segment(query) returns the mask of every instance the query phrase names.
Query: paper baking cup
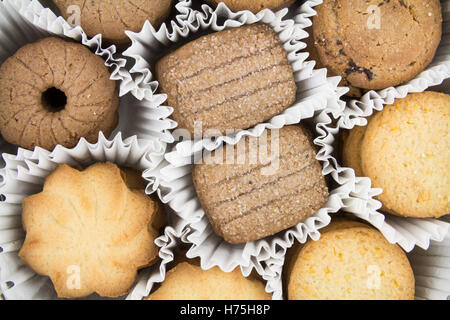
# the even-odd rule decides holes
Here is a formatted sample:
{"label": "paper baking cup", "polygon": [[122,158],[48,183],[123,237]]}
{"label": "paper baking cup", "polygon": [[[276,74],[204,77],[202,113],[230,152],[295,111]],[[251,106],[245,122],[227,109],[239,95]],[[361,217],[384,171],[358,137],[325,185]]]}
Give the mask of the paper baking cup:
{"label": "paper baking cup", "polygon": [[[448,300],[450,297],[450,234],[447,234],[443,241],[439,242],[435,241],[431,241],[428,249],[426,250],[416,247],[413,251],[407,254],[409,260],[415,277],[415,300]],[[283,288],[282,276],[283,269],[286,271],[284,256],[283,259],[272,259],[269,263],[271,272],[266,286],[278,297],[286,299],[287,288]]]}
{"label": "paper baking cup", "polygon": [[49,278],[40,276],[22,263],[18,257],[18,253],[23,243],[25,235],[22,228],[21,217],[22,212],[21,205],[23,199],[42,190],[45,178],[54,170],[57,165],[64,163],[72,166],[77,165],[89,165],[96,162],[111,162],[121,166],[131,167],[143,171],[147,169],[151,170],[156,167],[163,158],[163,152],[155,147],[151,140],[140,140],[136,136],[125,139],[119,133],[113,140],[108,140],[100,132],[97,144],[91,144],[82,138],[75,148],[69,150],[58,145],[52,153],[38,147],[33,151],[19,149],[17,155],[3,154],[3,158],[6,164],[4,168],[0,169],[0,192],[1,196],[0,209],[0,291],[6,299],[55,299],[56,295]]}
{"label": "paper baking cup", "polygon": [[[346,205],[345,210],[354,214],[358,217],[367,221],[380,230],[391,243],[397,243],[409,253],[416,245],[424,249],[428,248],[431,240],[442,241],[449,228],[450,224],[444,222],[440,219],[423,219],[398,217],[391,215],[386,215],[380,211],[382,204],[374,198],[383,191],[380,189],[372,188],[371,179],[363,177],[356,177],[353,169],[344,168],[347,172],[342,183],[352,185],[351,198],[345,201]],[[339,121],[339,129],[351,129],[355,126],[364,126],[368,124],[366,118],[376,111],[382,111],[385,105],[392,104],[397,99],[406,97],[409,93],[422,92],[433,86],[441,84],[450,77],[450,1],[441,1],[443,13],[443,33],[442,40],[433,61],[429,67],[415,78],[404,85],[393,87],[378,91],[371,91],[362,96],[361,100],[350,100]]]}
{"label": "paper baking cup", "polygon": [[[15,53],[18,49],[27,44],[49,36],[56,36],[74,40],[88,47],[93,52],[103,58],[111,73],[111,79],[116,81],[121,99],[119,109],[120,117],[118,127],[114,133],[121,132],[124,137],[138,134],[142,138],[150,139],[161,144],[160,149],[165,148],[166,143],[174,142],[169,130],[175,127],[176,123],[168,118],[174,109],[163,105],[166,95],[154,94],[150,98],[144,93],[151,89],[142,84],[138,86],[126,68],[126,58],[116,58],[116,49],[114,45],[107,48],[102,48],[102,35],[97,35],[92,38],[87,36],[80,26],[72,26],[61,17],[57,17],[50,9],[43,7],[37,0],[5,0],[0,3],[0,64]],[[8,151],[13,147],[8,147]]]}
{"label": "paper baking cup", "polygon": [[[272,274],[272,278],[277,276],[277,263],[273,261],[283,259],[287,249],[296,241],[304,244],[308,237],[317,240],[320,236],[319,230],[329,224],[331,219],[330,214],[338,212],[344,205],[343,200],[349,197],[350,190],[344,186],[330,189],[330,197],[325,206],[296,226],[272,236],[260,240],[237,245],[229,244],[215,234],[201,206],[193,186],[191,174],[193,167],[190,163],[192,154],[190,149],[186,150],[178,149],[177,151],[166,154],[166,160],[162,162],[158,169],[144,172],[143,176],[149,181],[149,190],[156,190],[162,202],[167,204],[180,218],[189,222],[190,233],[185,238],[192,244],[186,255],[190,258],[200,257],[202,268],[208,269],[216,265],[228,273],[239,265],[246,275],[255,269],[262,275],[262,270],[266,270],[266,274]],[[316,128],[316,138],[314,142],[318,149],[317,159],[322,163],[324,175],[334,175],[338,180],[342,173],[338,164],[332,155],[333,130],[337,130],[332,124],[332,120],[325,110],[308,122]],[[276,293],[277,298],[282,296],[272,286],[269,281],[270,291]]]}
{"label": "paper baking cup", "polygon": [[180,14],[175,21],[171,21],[170,27],[164,23],[159,30],[155,30],[151,24],[147,21],[140,33],[127,32],[132,42],[132,46],[125,51],[124,55],[134,60],[134,64],[130,71],[137,83],[150,85],[156,93],[158,83],[152,72],[152,67],[159,58],[175,46],[190,41],[197,32],[215,32],[244,25],[254,24],[260,22],[271,26],[278,35],[283,46],[287,53],[287,58],[294,71],[294,76],[297,87],[297,99],[293,105],[267,122],[259,124],[249,130],[241,130],[231,135],[212,138],[205,138],[193,141],[185,141],[180,143],[182,148],[190,148],[194,150],[205,148],[209,150],[215,149],[223,143],[236,144],[243,136],[254,135],[260,135],[266,129],[278,129],[286,125],[297,123],[306,118],[311,118],[327,107],[331,111],[337,113],[342,110],[343,105],[339,104],[336,97],[345,93],[347,89],[337,87],[340,77],[327,78],[326,69],[314,70],[315,62],[307,61],[308,53],[302,51],[307,45],[301,41],[309,35],[303,29],[312,23],[307,19],[309,8],[307,3],[300,8],[297,19],[286,19],[288,8],[275,13],[268,9],[255,14],[249,11],[232,12],[224,3],[220,3],[215,10],[207,5],[201,5],[202,12],[189,7],[192,1],[186,0],[183,7],[178,10]]}
{"label": "paper baking cup", "polygon": [[414,249],[408,256],[410,260],[415,276],[416,284],[416,290],[415,294],[417,300],[450,300],[450,236],[448,235],[442,242],[431,241],[429,248],[426,250],[419,248]]}
{"label": "paper baking cup", "polygon": [[[127,297],[127,300],[141,300],[150,295],[154,290],[156,285],[163,283],[170,264],[174,260],[175,256],[174,250],[182,244],[189,244],[187,237],[190,231],[186,226],[186,221],[173,214],[172,219],[171,226],[166,228],[164,234],[154,241],[159,248],[159,256],[162,260],[157,264],[140,273],[136,284],[133,289]],[[277,300],[281,298],[281,288],[279,285],[279,280],[278,273],[273,272],[272,261],[268,261],[267,267],[257,271],[261,278],[266,281],[266,292],[272,294],[273,299]],[[241,269],[244,276],[250,275]],[[278,259],[275,263],[279,261]]]}

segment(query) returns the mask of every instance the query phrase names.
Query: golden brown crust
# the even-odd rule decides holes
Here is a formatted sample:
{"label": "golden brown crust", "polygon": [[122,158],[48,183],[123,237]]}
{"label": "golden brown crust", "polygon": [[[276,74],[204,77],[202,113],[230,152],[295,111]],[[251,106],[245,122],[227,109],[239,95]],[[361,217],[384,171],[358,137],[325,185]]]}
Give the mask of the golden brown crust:
{"label": "golden brown crust", "polygon": [[245,10],[249,10],[256,14],[260,11],[264,9],[270,9],[273,11],[277,11],[287,7],[294,3],[297,0],[207,0],[205,1],[214,6],[217,6],[220,2],[224,2],[231,10],[235,12]]}
{"label": "golden brown crust", "polygon": [[[85,46],[57,38],[49,37],[27,45],[18,50],[13,56],[6,60],[0,68],[0,102],[2,110],[0,117],[0,129],[3,136],[8,142],[30,149],[39,146],[51,151],[58,144],[70,148],[75,146],[81,137],[85,137],[88,141],[93,142],[97,141],[100,130],[108,137],[117,125],[119,100],[114,81],[110,80],[110,74],[103,61],[100,57],[92,53]],[[43,95],[49,88],[55,88],[63,92],[68,100],[65,106],[61,111],[50,110],[43,104]]]}
{"label": "golden brown crust", "polygon": [[428,91],[421,93],[409,94],[406,98],[396,100],[394,104],[386,106],[382,111],[375,114],[370,118],[367,127],[355,127],[344,141],[343,152],[343,160],[345,165],[354,168],[358,176],[366,176],[371,178],[373,187],[383,189],[383,193],[376,197],[383,203],[383,210],[396,215],[419,218],[438,217],[448,214],[450,210],[449,199],[450,181],[447,173],[448,169],[449,150],[448,146],[450,103],[450,95]]}
{"label": "golden brown crust", "polygon": [[[313,19],[314,40],[322,63],[334,73],[343,77],[354,87],[369,89],[380,89],[401,84],[413,78],[427,67],[432,60],[441,39],[442,31],[442,14],[439,0],[396,0],[388,1],[370,0],[366,1],[354,0],[325,0],[322,5],[317,7],[317,15]],[[371,6],[379,9],[380,25],[376,27],[376,21],[371,21],[377,15],[371,11],[367,13]]]}
{"label": "golden brown crust", "polygon": [[414,275],[405,253],[396,245],[389,243],[380,232],[369,226],[358,222],[336,219],[327,227],[321,230],[321,238],[317,241],[309,241],[302,246],[297,246],[291,249],[290,260],[286,265],[285,273],[287,284],[288,298],[292,300],[342,300],[346,299],[369,300],[414,300],[415,284]]}
{"label": "golden brown crust", "polygon": [[91,0],[87,1],[83,0],[53,0],[60,10],[63,17],[67,19],[74,14],[68,11],[69,7],[76,5],[80,8],[81,16],[81,25],[84,31],[91,37],[101,33],[106,42],[113,43],[122,46],[129,44],[130,40],[125,33],[125,29],[135,32],[140,32],[146,20],[150,21],[155,29],[159,28],[169,15],[172,7],[173,0]]}
{"label": "golden brown crust", "polygon": [[82,172],[65,165],[60,165],[46,178],[43,192],[30,196],[23,201],[23,226],[26,233],[26,239],[19,253],[19,258],[38,274],[49,276],[54,285],[59,297],[71,298],[82,297],[95,293],[107,297],[116,297],[126,294],[136,278],[138,269],[145,267],[155,261],[158,251],[154,241],[159,234],[152,224],[159,206],[140,190],[130,190],[125,184],[117,167],[110,163],[96,163]]}
{"label": "golden brown crust", "polygon": [[[221,236],[229,243],[243,243],[263,238],[293,226],[312,215],[325,204],[328,198],[328,191],[320,163],[316,159],[316,153],[304,130],[298,126],[283,127],[279,132],[279,165],[276,161],[270,162],[273,132],[269,132],[267,140],[247,137],[236,146],[227,146],[214,152],[203,159],[205,163],[196,165],[192,173],[194,185],[199,199],[216,233]],[[240,164],[209,164],[219,155],[223,154],[224,159],[231,149],[232,154],[239,157],[246,156]],[[249,145],[259,145],[259,150],[269,150],[266,154],[257,155],[253,162],[254,152],[250,153]],[[246,151],[240,151],[243,145]],[[278,153],[274,147],[273,152]]]}
{"label": "golden brown crust", "polygon": [[266,24],[255,24],[237,28],[233,28],[202,37],[185,45],[156,63],[156,73],[162,91],[168,95],[168,104],[174,108],[173,117],[180,127],[186,129],[193,135],[195,122],[201,122],[204,136],[224,135],[242,129],[248,128],[273,117],[292,105],[296,97],[296,88],[292,68],[288,62],[286,53],[276,33]]}
{"label": "golden brown crust", "polygon": [[384,110],[374,115],[367,127],[364,139],[361,144],[361,165],[363,173],[371,178],[374,187],[383,188],[383,193],[377,197],[383,203],[383,207],[386,211],[399,215],[418,218],[433,217],[437,218],[450,213],[450,182],[448,172],[450,156],[449,152],[450,95],[430,91],[416,94],[410,94],[406,98],[397,100],[393,105],[386,106]]}
{"label": "golden brown crust", "polygon": [[223,272],[217,267],[204,271],[199,266],[194,265],[189,262],[183,262],[167,272],[166,279],[159,288],[145,300],[271,300],[270,294],[266,293],[264,288],[264,284],[259,280],[248,278],[244,278],[241,272],[238,268],[229,273]]}

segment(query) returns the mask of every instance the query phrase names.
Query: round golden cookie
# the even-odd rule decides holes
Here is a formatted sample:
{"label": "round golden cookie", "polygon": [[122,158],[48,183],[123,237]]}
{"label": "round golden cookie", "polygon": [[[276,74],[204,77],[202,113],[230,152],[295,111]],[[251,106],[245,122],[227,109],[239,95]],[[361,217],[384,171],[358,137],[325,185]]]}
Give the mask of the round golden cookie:
{"label": "round golden cookie", "polygon": [[168,272],[165,280],[160,287],[145,300],[271,300],[271,295],[265,292],[264,284],[257,279],[245,278],[242,274],[239,268],[236,269],[229,273],[223,272],[217,267],[205,271],[198,266],[186,262],[182,262]]}
{"label": "round golden cookie", "polygon": [[382,234],[373,228],[361,223],[349,220],[336,219],[327,227],[321,230],[321,238],[317,241],[309,241],[303,245],[298,245],[288,252],[288,260],[286,274],[288,300],[414,300],[415,286],[414,275],[406,255],[397,245],[389,243]]}
{"label": "round golden cookie", "polygon": [[366,127],[357,127],[351,131],[344,143],[343,159],[345,165],[355,168],[357,175],[371,178],[373,187],[383,189],[383,193],[376,197],[383,203],[383,210],[396,215],[419,218],[434,217],[440,217],[450,212],[450,178],[448,173],[450,154],[450,96],[446,94],[428,91],[428,92],[409,94],[406,98],[396,100],[394,104],[386,106],[384,110],[373,115]]}
{"label": "round golden cookie", "polygon": [[248,10],[254,13],[258,13],[260,11],[264,9],[270,9],[274,11],[278,11],[279,10],[287,7],[294,3],[297,0],[205,0],[210,4],[216,6],[221,2],[224,2],[231,10],[235,12],[244,10]]}
{"label": "round golden cookie", "polygon": [[23,200],[22,219],[26,237],[19,254],[20,259],[37,273],[50,278],[59,297],[64,298],[80,298],[95,293],[105,297],[117,297],[126,294],[136,280],[137,270],[155,263],[158,257],[158,250],[154,242],[159,233],[154,220],[160,221],[157,203],[149,198],[143,190],[128,188],[118,167],[111,163],[97,163],[82,171],[61,164],[47,177],[42,191]]}
{"label": "round golden cookie", "polygon": [[118,120],[119,97],[116,87],[115,81],[110,79],[110,74],[101,57],[96,55],[83,45],[53,37],[49,37],[27,45],[21,48],[0,66],[0,131],[6,141],[27,149],[32,149],[37,146],[50,150],[54,149],[57,144],[72,149],[82,137],[92,143],[96,143],[100,130],[108,137],[116,127]]}
{"label": "round golden cookie", "polygon": [[80,15],[80,22],[83,29],[90,37],[101,34],[106,41],[112,43],[122,46],[129,44],[130,40],[125,33],[125,30],[136,32],[140,32],[146,20],[149,20],[155,29],[158,29],[170,13],[173,1],[174,0],[89,0],[54,0],[63,17],[73,23],[77,23],[74,8],[78,8]]}
{"label": "round golden cookie", "polygon": [[351,86],[367,89],[380,89],[401,84],[413,78],[427,67],[432,60],[441,39],[442,31],[442,14],[439,0],[393,0],[389,1],[371,0],[364,1],[358,0],[324,0],[323,4],[317,7],[317,15],[313,19],[313,29],[315,44],[322,62],[327,67],[334,73],[343,77]]}

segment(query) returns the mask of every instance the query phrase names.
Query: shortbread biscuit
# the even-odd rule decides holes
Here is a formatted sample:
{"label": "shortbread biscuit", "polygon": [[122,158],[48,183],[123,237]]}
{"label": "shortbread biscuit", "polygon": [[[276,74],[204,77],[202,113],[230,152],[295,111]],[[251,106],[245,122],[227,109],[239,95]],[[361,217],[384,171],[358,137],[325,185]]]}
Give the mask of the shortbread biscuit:
{"label": "shortbread biscuit", "polygon": [[383,203],[383,210],[396,215],[419,218],[434,217],[440,217],[450,212],[450,178],[448,172],[450,153],[450,139],[450,96],[446,94],[428,91],[428,92],[409,94],[406,98],[396,100],[394,104],[386,106],[384,110],[373,115],[366,127],[355,127],[344,141],[343,150],[343,160],[345,165],[355,168],[357,175],[371,178],[373,187],[383,189],[383,193],[376,197]]}
{"label": "shortbread biscuit", "polygon": [[414,300],[415,284],[413,271],[406,255],[398,245],[389,243],[381,233],[368,225],[353,221],[336,219],[328,226],[321,230],[321,238],[317,241],[310,240],[303,245],[297,245],[288,250],[288,258],[286,262],[284,271],[286,279],[288,299],[293,300]]}
{"label": "shortbread biscuit", "polygon": [[183,262],[167,272],[166,277],[160,288],[150,295],[146,300],[271,300],[270,294],[266,293],[263,282],[258,279],[246,278],[243,276],[239,268],[237,268],[229,273],[224,272],[217,267],[205,271],[200,267],[187,262]]}
{"label": "shortbread biscuit", "polygon": [[187,129],[192,136],[202,134],[207,137],[230,134],[241,129],[246,129],[265,121],[280,113],[294,103],[296,98],[296,85],[294,81],[293,71],[287,59],[287,55],[277,35],[270,26],[263,24],[255,24],[230,29],[204,36],[187,44],[158,61],[156,65],[156,72],[161,91],[168,95],[168,104],[174,108],[173,119],[178,122],[180,128]]}
{"label": "shortbread biscuit", "polygon": [[154,242],[159,233],[152,225],[158,206],[141,190],[129,190],[122,178],[118,167],[110,163],[96,163],[82,172],[65,165],[60,165],[46,178],[43,191],[23,200],[23,226],[26,233],[25,241],[19,253],[20,259],[40,275],[49,276],[59,297],[66,298],[84,297],[94,293],[107,297],[117,297],[126,294],[136,279],[138,269],[148,266],[157,259],[158,250]]}
{"label": "shortbread biscuit", "polygon": [[371,0],[364,1],[358,0],[324,0],[322,4],[316,7],[317,15],[313,17],[313,29],[315,44],[319,54],[321,62],[335,74],[343,77],[351,86],[367,89],[381,89],[407,82],[424,70],[431,63],[441,39],[442,31],[442,14],[439,0],[393,0],[389,1]]}
{"label": "shortbread biscuit", "polygon": [[[230,243],[236,244],[260,239],[291,227],[311,216],[328,201],[328,190],[321,166],[316,157],[316,152],[305,130],[299,126],[290,126],[277,130],[267,132],[267,139],[261,138],[246,137],[237,146],[227,145],[204,158],[204,163],[195,165],[192,175],[195,188],[200,202],[216,233]],[[221,160],[225,163],[234,162],[234,164],[213,164],[214,160]],[[225,158],[231,153],[235,158],[231,160]]]}

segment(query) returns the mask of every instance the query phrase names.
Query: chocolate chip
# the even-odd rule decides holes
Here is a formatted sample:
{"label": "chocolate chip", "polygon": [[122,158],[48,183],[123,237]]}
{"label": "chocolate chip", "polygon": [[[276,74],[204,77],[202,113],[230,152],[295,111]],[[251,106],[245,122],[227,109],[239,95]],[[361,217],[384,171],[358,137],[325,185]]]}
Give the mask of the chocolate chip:
{"label": "chocolate chip", "polygon": [[358,72],[361,73],[365,73],[369,81],[373,80],[374,76],[374,73],[370,70],[366,68],[362,67],[360,67],[352,60],[350,60],[349,63],[350,68],[347,68],[346,71],[345,70],[347,76],[351,74],[352,73]]}

